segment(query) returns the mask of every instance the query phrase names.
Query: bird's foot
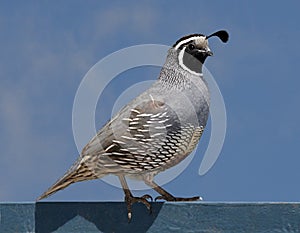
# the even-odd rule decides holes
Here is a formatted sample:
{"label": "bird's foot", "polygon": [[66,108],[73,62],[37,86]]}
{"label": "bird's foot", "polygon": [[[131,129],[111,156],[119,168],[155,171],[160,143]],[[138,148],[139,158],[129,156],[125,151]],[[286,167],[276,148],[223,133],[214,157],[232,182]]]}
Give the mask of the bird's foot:
{"label": "bird's foot", "polygon": [[131,195],[125,196],[125,200],[127,204],[128,216],[128,221],[130,222],[132,215],[132,211],[131,207],[134,203],[138,202],[142,203],[146,206],[150,213],[151,215],[152,209],[151,205],[147,199],[151,199],[149,200],[153,201],[153,199],[150,195],[146,194],[141,197],[135,197]]}
{"label": "bird's foot", "polygon": [[193,197],[184,198],[180,197],[175,197],[171,195],[162,195],[157,197],[156,196],[155,201],[160,200],[164,200],[173,202],[177,202],[194,201],[201,201],[203,200],[202,197],[197,196]]}

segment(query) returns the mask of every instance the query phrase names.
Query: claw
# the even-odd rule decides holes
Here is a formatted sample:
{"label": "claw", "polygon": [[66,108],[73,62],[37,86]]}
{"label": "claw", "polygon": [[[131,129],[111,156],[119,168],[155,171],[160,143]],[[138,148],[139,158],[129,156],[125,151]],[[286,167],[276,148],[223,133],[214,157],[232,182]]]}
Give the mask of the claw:
{"label": "claw", "polygon": [[131,212],[128,212],[128,222],[132,221],[131,220],[132,214]]}

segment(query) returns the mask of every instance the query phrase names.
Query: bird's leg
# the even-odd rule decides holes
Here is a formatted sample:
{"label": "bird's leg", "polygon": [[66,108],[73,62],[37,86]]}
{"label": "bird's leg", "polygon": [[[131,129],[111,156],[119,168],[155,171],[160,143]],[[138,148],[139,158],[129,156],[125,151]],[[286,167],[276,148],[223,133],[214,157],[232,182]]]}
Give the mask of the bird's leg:
{"label": "bird's leg", "polygon": [[144,181],[147,185],[151,187],[162,196],[155,197],[155,201],[161,199],[168,201],[172,201],[176,202],[181,201],[193,201],[202,200],[202,198],[198,196],[185,198],[179,197],[175,197],[161,187],[152,180],[149,180],[145,179]]}
{"label": "bird's leg", "polygon": [[132,216],[132,210],[131,208],[132,204],[137,203],[135,202],[140,202],[144,204],[150,212],[151,214],[152,208],[151,210],[151,205],[147,199],[151,199],[151,201],[153,200],[151,196],[146,194],[141,197],[134,197],[129,189],[129,188],[126,181],[124,176],[123,175],[119,175],[119,179],[123,189],[125,196],[125,201],[127,205],[128,215],[128,221],[130,221]]}

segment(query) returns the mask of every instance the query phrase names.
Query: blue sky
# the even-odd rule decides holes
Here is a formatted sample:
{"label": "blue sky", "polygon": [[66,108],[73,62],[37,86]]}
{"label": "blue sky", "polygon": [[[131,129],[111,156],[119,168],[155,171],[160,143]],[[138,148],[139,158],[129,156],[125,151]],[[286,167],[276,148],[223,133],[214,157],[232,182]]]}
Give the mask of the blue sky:
{"label": "blue sky", "polygon": [[[158,1],[89,1],[0,1],[0,144],[1,148],[0,163],[0,201],[33,201],[70,167],[78,155],[72,132],[72,107],[77,88],[85,74],[94,64],[107,55],[122,48],[138,44],[152,43],[172,45],[181,36],[192,33],[201,33],[208,34],[220,29],[227,29],[230,34],[230,42],[224,45],[217,40],[211,40],[210,46],[215,56],[206,61],[206,65],[218,83],[226,105],[228,121],[227,133],[222,153],[213,168],[205,176],[199,176],[198,171],[209,137],[209,129],[205,132],[195,157],[189,167],[179,176],[164,187],[173,194],[179,196],[190,196],[201,195],[206,201],[299,201],[300,158],[299,153],[300,132],[299,85],[298,63],[300,59],[299,1],[277,2],[249,1],[188,1],[171,3]],[[100,98],[96,114],[96,125],[100,128],[109,118],[113,104],[123,90],[138,81],[155,79],[160,69],[153,67],[145,67],[128,71],[113,80]],[[49,200],[123,200],[123,191],[99,180],[78,183],[52,196]],[[134,194],[141,195],[146,192],[156,196],[153,191],[138,191]]]}

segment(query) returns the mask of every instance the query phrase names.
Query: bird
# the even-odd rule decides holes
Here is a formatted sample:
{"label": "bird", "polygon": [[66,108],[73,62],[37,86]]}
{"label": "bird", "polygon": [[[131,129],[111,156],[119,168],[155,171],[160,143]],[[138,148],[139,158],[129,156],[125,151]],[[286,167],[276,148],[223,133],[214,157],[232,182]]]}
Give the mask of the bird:
{"label": "bird", "polygon": [[130,178],[141,180],[147,185],[156,191],[159,195],[155,200],[176,201],[194,201],[199,200],[200,196],[190,197],[176,197],[157,184],[153,179],[157,174],[178,164],[192,152],[198,143],[205,128],[209,115],[210,95],[207,83],[202,71],[205,60],[213,54],[208,44],[208,38],[217,37],[225,44],[230,37],[226,30],[220,30],[208,36],[198,33],[185,36],[176,41],[168,50],[165,62],[160,71],[159,76],[149,88],[126,105],[100,129],[82,150],[78,158],[68,171],[37,199],[37,202],[76,182],[98,179],[111,174],[118,177],[123,189],[127,208],[128,220],[132,219],[132,205],[137,202],[143,203],[151,213],[150,200],[154,201],[148,193],[138,198],[132,194],[125,179]]}

